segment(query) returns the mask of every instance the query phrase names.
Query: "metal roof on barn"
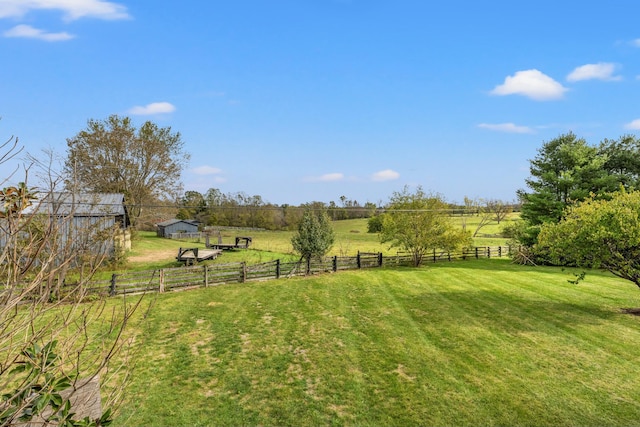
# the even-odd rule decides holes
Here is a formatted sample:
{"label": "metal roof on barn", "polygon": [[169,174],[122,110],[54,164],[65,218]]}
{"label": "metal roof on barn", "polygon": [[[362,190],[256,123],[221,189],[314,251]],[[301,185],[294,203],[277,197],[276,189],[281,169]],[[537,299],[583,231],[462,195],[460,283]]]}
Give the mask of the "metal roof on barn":
{"label": "metal roof on barn", "polygon": [[46,194],[41,200],[37,201],[32,205],[33,211],[31,213],[47,211],[51,214],[58,215],[66,215],[94,217],[111,216],[126,216],[126,211],[124,203],[124,195],[120,193],[79,193],[75,194],[71,193],[54,192]]}
{"label": "metal roof on barn", "polygon": [[199,222],[194,220],[171,219],[158,223],[157,222],[157,226],[162,227],[166,227],[174,224],[181,223],[186,223],[194,226],[198,226]]}

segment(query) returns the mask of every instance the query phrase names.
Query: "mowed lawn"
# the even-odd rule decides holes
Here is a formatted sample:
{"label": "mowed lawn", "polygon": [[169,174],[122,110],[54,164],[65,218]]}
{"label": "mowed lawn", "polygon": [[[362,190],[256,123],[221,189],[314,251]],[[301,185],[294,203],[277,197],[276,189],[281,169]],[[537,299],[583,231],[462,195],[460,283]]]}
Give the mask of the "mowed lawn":
{"label": "mowed lawn", "polygon": [[640,291],[629,282],[598,273],[590,274],[577,286],[566,282],[573,277],[562,269],[517,266],[504,259],[429,264],[427,268],[379,269],[211,288],[159,295],[138,340],[137,361],[117,425],[174,426],[215,425],[438,425],[564,425],[588,426],[637,425],[640,421],[640,318],[620,312],[623,307],[640,307]]}

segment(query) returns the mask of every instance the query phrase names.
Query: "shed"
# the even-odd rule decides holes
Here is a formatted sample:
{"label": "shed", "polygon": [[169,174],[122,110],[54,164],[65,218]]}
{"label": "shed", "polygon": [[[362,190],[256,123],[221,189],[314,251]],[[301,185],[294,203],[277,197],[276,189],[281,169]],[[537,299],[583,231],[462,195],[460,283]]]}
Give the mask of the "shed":
{"label": "shed", "polygon": [[157,236],[161,237],[170,238],[171,234],[178,233],[198,233],[199,222],[194,220],[171,219],[171,220],[164,221],[157,224]]}
{"label": "shed", "polygon": [[77,254],[88,253],[114,255],[117,247],[126,250],[130,250],[131,246],[129,226],[130,222],[123,194],[119,193],[79,193],[51,192],[43,196],[24,211],[24,215],[45,215],[49,217],[52,224],[56,224],[58,234],[62,236],[68,249],[74,250]]}

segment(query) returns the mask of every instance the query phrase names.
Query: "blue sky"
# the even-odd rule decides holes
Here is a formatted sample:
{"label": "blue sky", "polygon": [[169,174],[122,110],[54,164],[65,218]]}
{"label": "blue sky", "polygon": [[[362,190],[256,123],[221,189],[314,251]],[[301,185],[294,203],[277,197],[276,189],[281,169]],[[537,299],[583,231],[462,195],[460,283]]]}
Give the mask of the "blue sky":
{"label": "blue sky", "polygon": [[225,192],[244,192],[278,204],[338,200],[343,195],[360,203],[386,201],[391,193],[407,185],[442,194],[447,200],[462,202],[464,197],[512,200],[528,175],[529,161],[544,142],[570,131],[592,143],[640,132],[640,3],[633,1],[596,2],[545,0],[534,2],[495,1],[333,0],[138,1],[66,0],[0,0],[0,140],[15,134],[28,152],[38,155],[45,148],[65,156],[66,140],[85,128],[89,119],[104,119],[113,113],[131,117],[138,126],[148,120],[181,133],[192,159],[182,178],[186,189],[203,192],[212,187]]}

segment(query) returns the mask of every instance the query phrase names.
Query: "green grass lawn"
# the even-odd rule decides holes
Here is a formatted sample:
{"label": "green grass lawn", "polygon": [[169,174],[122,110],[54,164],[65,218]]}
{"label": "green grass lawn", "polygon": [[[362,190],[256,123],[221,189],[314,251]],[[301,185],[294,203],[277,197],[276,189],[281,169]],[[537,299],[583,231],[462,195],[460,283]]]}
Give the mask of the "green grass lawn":
{"label": "green grass lawn", "polygon": [[508,425],[637,425],[640,415],[640,367],[637,350],[640,339],[640,318],[621,313],[621,308],[640,306],[640,292],[630,283],[594,272],[578,285],[568,284],[569,273],[553,268],[515,266],[505,259],[430,264],[428,268],[367,270],[238,285],[232,285],[159,295],[138,340],[138,355],[124,407],[115,425],[175,426],[212,425]]}

